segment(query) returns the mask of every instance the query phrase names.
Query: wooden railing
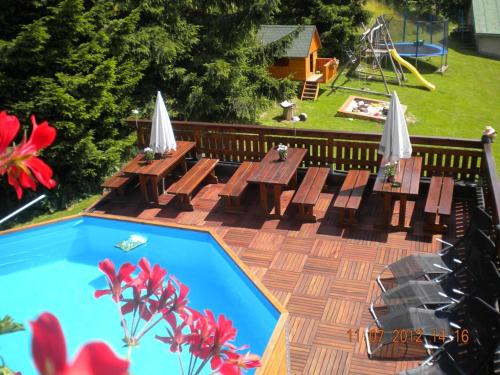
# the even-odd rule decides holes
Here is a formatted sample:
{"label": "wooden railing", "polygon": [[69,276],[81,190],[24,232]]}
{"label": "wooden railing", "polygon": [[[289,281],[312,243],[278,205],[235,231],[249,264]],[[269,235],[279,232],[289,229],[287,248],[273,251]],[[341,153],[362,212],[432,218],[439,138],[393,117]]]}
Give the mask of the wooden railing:
{"label": "wooden railing", "polygon": [[[273,147],[280,143],[295,147],[307,148],[308,152],[301,167],[316,165],[329,166],[338,171],[346,171],[353,168],[366,169],[375,174],[378,170],[381,156],[377,153],[381,134],[282,128],[253,125],[226,124],[180,121],[172,121],[177,140],[192,140],[197,142],[196,153],[200,156],[214,157],[226,162],[240,163],[245,160],[259,160]],[[423,177],[429,177],[435,174],[443,174],[452,176],[457,180],[481,183],[485,191],[488,209],[495,219],[495,223],[500,223],[500,183],[497,173],[495,161],[489,144],[484,145],[478,140],[415,136],[411,136],[413,154],[423,156]],[[137,120],[138,147],[144,148],[149,139],[151,120]],[[137,122],[130,119],[129,124],[135,127]]]}
{"label": "wooden railing", "polygon": [[[308,152],[302,166],[319,165],[327,165],[336,170],[345,171],[355,168],[368,169],[373,173],[377,172],[381,156],[377,153],[380,140],[380,134],[282,128],[265,126],[172,121],[176,136],[180,140],[193,140],[197,142],[197,153],[210,157],[215,157],[227,162],[240,163],[245,160],[259,160],[273,147],[280,143],[295,147],[307,148]],[[483,150],[481,142],[474,140],[411,136],[414,153],[423,157],[423,176],[430,176],[434,174],[442,174],[451,175],[458,180],[477,181],[482,172]],[[144,148],[149,138],[151,122],[147,120],[138,120],[138,146]],[[135,127],[135,120],[128,122]]]}
{"label": "wooden railing", "polygon": [[496,234],[497,252],[500,258],[500,181],[497,172],[496,163],[491,148],[491,144],[483,144],[484,154],[483,171],[482,176],[485,195],[485,201],[487,209],[494,218],[496,225],[493,232]]}
{"label": "wooden railing", "polygon": [[334,58],[316,58],[316,70],[320,70],[322,74],[322,78],[320,82],[327,83],[337,75],[337,69],[339,65],[339,61]]}

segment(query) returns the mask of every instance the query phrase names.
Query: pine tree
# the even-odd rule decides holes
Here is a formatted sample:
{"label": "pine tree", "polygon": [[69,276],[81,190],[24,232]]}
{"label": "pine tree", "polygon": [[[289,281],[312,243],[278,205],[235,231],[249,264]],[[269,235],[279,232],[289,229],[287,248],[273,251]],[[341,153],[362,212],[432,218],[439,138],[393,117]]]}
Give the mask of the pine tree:
{"label": "pine tree", "polygon": [[280,13],[276,15],[276,23],[291,24],[316,25],[320,34],[323,47],[321,53],[324,56],[334,56],[341,57],[347,48],[351,48],[355,40],[359,35],[362,24],[367,22],[368,18],[368,13],[362,8],[366,0],[291,0],[283,2]]}

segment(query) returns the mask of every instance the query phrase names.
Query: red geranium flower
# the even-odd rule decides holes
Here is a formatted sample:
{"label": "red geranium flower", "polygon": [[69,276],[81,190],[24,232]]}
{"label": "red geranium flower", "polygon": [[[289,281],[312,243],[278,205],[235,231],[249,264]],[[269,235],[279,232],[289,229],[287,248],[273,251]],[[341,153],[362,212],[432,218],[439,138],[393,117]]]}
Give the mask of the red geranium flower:
{"label": "red geranium flower", "polygon": [[222,375],[240,375],[242,370],[259,367],[261,366],[260,359],[258,355],[248,353],[244,355],[238,353],[232,352],[226,352],[227,358],[226,360],[217,371]]}
{"label": "red geranium flower", "polygon": [[126,375],[128,372],[129,362],[118,357],[105,343],[99,342],[88,343],[81,349],[73,363],[67,363],[65,339],[59,322],[55,316],[49,313],[42,313],[31,325],[33,331],[32,344],[32,353],[36,367],[41,375]]}
{"label": "red geranium flower", "polygon": [[[120,268],[118,274],[116,274],[115,267],[114,263],[109,259],[105,259],[99,263],[99,268],[102,272],[106,274],[108,283],[109,285],[109,289],[95,291],[94,295],[96,299],[107,294],[112,294],[113,299],[116,303],[121,299],[122,293],[125,288],[128,287],[132,279],[130,275],[135,269],[136,267],[130,263],[124,263]],[[122,282],[126,282],[125,286],[122,286]]]}
{"label": "red geranium flower", "polygon": [[0,155],[6,152],[7,148],[11,143],[14,139],[18,132],[20,127],[19,121],[16,116],[7,115],[7,111],[2,111],[0,114]]}
{"label": "red geranium flower", "polygon": [[139,260],[139,267],[141,268],[141,272],[136,281],[142,281],[146,289],[147,297],[157,293],[162,286],[165,277],[168,272],[157,264],[154,265],[152,270],[150,264],[148,260],[144,257]]}
{"label": "red geranium flower", "polygon": [[186,315],[192,310],[187,307],[189,301],[187,298],[189,291],[188,287],[173,276],[171,276],[172,281],[176,284],[179,290],[179,294],[174,296],[174,301],[172,306],[171,311],[181,314]]}
{"label": "red geranium flower", "polygon": [[23,192],[23,188],[29,188],[36,191],[36,180],[49,189],[55,187],[56,183],[52,178],[52,170],[47,164],[37,157],[39,151],[49,146],[54,141],[56,134],[56,130],[45,121],[38,125],[34,116],[30,116],[33,127],[31,135],[27,142],[25,136],[20,145],[12,148],[9,153],[8,147],[15,137],[19,130],[19,120],[14,116],[10,116],[4,111],[0,113],[0,175],[7,173],[8,179],[8,183],[13,186],[16,191],[18,199],[21,199]]}
{"label": "red geranium flower", "polygon": [[164,337],[156,335],[155,337],[159,340],[165,343],[170,345],[170,351],[173,352],[182,351],[182,346],[186,341],[187,337],[183,334],[183,330],[187,324],[185,318],[180,325],[177,325],[176,315],[170,313],[165,319],[168,323],[171,328],[170,330],[167,326],[167,331],[170,335],[168,337]]}
{"label": "red geranium flower", "polygon": [[218,321],[216,322],[213,314],[210,310],[206,310],[206,315],[208,319],[210,325],[214,327],[214,341],[212,351],[213,356],[211,362],[211,368],[215,369],[219,368],[222,364],[224,360],[223,355],[227,353],[223,346],[229,345],[229,341],[233,340],[236,336],[237,330],[233,326],[231,320],[227,320],[223,315],[219,315]]}

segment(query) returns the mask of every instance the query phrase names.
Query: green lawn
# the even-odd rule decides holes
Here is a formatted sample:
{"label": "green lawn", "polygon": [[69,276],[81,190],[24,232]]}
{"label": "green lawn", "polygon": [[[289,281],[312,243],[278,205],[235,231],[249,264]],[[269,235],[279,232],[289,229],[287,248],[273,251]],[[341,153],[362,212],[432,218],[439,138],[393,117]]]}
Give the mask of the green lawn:
{"label": "green lawn", "polygon": [[[449,50],[448,63],[449,67],[444,75],[433,72],[439,65],[439,58],[434,58],[428,62],[419,62],[418,67],[425,78],[436,85],[436,90],[431,92],[419,87],[418,82],[411,74],[407,74],[408,81],[404,86],[390,85],[390,90],[397,91],[401,103],[407,105],[407,114],[410,134],[467,138],[480,138],[482,131],[486,125],[491,125],[500,131],[500,61],[479,56],[470,50],[462,50],[453,42]],[[266,125],[319,129],[343,130],[357,132],[382,132],[382,125],[374,122],[348,119],[335,116],[338,109],[349,95],[357,95],[381,99],[385,97],[349,91],[332,91],[329,83],[321,86],[321,94],[317,101],[305,101],[295,100],[297,106],[296,113],[306,112],[308,116],[307,122],[286,123],[278,121],[283,111],[277,104],[260,116],[259,123]],[[383,92],[383,84],[379,82],[367,81],[354,78],[349,81],[349,86],[364,87]],[[494,150],[498,166],[500,164],[500,148],[496,144]],[[339,81],[343,81],[345,77],[341,77]]]}
{"label": "green lawn", "polygon": [[68,209],[64,210],[57,211],[53,213],[41,215],[28,222],[18,224],[15,227],[38,223],[50,220],[53,220],[81,213],[87,208],[96,202],[102,197],[99,193],[91,196],[76,203],[69,207]]}

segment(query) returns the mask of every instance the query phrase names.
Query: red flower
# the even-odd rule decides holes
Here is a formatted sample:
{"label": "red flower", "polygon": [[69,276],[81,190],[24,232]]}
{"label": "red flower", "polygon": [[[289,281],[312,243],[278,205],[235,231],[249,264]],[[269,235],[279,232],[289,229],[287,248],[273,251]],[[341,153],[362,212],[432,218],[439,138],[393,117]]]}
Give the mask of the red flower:
{"label": "red flower", "polygon": [[177,299],[176,290],[174,286],[170,280],[169,280],[166,287],[161,286],[158,296],[158,300],[149,299],[149,309],[152,314],[159,312],[163,314],[164,318],[167,318],[174,310],[174,303],[171,298]]}
{"label": "red flower", "polygon": [[223,315],[219,315],[218,321],[216,323],[212,312],[210,310],[206,310],[206,315],[209,320],[209,324],[214,327],[214,341],[212,351],[213,356],[211,360],[211,368],[215,369],[219,368],[222,364],[224,359],[223,355],[227,353],[223,346],[229,345],[227,343],[236,337],[237,330],[232,326],[232,321],[226,319]]}
{"label": "red flower", "polygon": [[168,337],[154,336],[159,340],[167,344],[170,344],[170,351],[173,352],[182,351],[182,346],[186,341],[186,337],[183,333],[183,329],[187,326],[186,320],[183,320],[181,324],[177,325],[176,315],[170,314],[164,318],[170,324],[171,330],[167,327],[167,331],[170,335]]}
{"label": "red flower", "polygon": [[244,355],[238,353],[232,352],[226,352],[227,358],[226,360],[217,371],[222,375],[240,375],[242,369],[246,370],[247,369],[259,367],[261,366],[260,359],[258,355],[248,353]]}
{"label": "red flower", "polygon": [[143,282],[147,292],[147,297],[157,293],[160,288],[162,287],[163,281],[167,273],[168,272],[157,264],[155,264],[152,270],[150,264],[148,260],[144,257],[139,260],[139,267],[141,268],[141,272],[138,278],[137,277],[138,282]]}
{"label": "red flower", "polygon": [[[117,303],[121,298],[123,290],[127,288],[132,279],[130,275],[135,269],[136,267],[130,263],[124,263],[120,268],[117,275],[115,271],[115,266],[113,262],[109,259],[105,259],[99,263],[99,268],[102,272],[106,274],[108,283],[109,285],[109,289],[103,290],[97,290],[94,294],[95,298],[98,298],[104,295],[108,294],[112,294],[113,300]],[[122,282],[126,282],[125,286],[122,286]]]}
{"label": "red flower", "polygon": [[59,322],[55,316],[49,313],[42,313],[31,325],[33,331],[32,346],[32,353],[36,367],[41,375],[126,375],[128,372],[129,362],[118,358],[110,348],[105,343],[99,342],[95,342],[87,344],[80,350],[75,360],[72,364],[67,364],[65,340],[63,333]]}
{"label": "red flower", "polygon": [[6,152],[7,148],[14,139],[18,132],[20,127],[20,124],[16,116],[12,116],[8,115],[6,111],[2,111],[0,114],[0,155]]}
{"label": "red flower", "polygon": [[191,333],[186,336],[186,340],[190,345],[190,352],[195,356],[204,360],[208,358],[211,352],[213,344],[213,337],[214,327],[209,325],[208,318],[195,310],[191,310],[192,314],[187,320]]}
{"label": "red flower", "polygon": [[189,289],[186,285],[182,283],[173,276],[171,276],[172,281],[176,284],[179,290],[179,294],[175,295],[173,305],[171,311],[181,314],[188,315],[188,310],[191,311],[186,305],[190,302],[187,298],[188,292],[189,294]]}
{"label": "red flower", "polygon": [[0,113],[0,176],[7,173],[8,179],[8,183],[13,186],[16,191],[18,199],[21,199],[23,192],[23,188],[29,188],[36,191],[36,180],[49,189],[55,187],[56,183],[52,178],[52,170],[47,164],[37,157],[39,151],[53,143],[57,131],[46,122],[38,125],[34,116],[31,117],[33,128],[31,135],[27,142],[24,137],[20,145],[13,147],[9,153],[7,147],[13,140],[19,130],[19,120],[14,116],[10,116],[4,111]]}

